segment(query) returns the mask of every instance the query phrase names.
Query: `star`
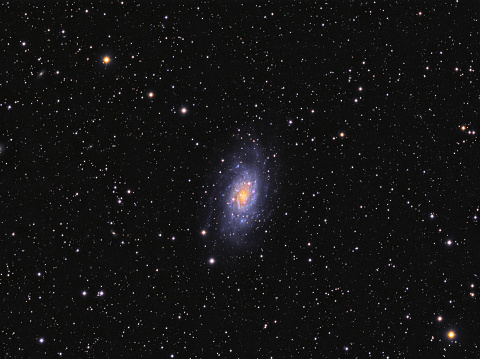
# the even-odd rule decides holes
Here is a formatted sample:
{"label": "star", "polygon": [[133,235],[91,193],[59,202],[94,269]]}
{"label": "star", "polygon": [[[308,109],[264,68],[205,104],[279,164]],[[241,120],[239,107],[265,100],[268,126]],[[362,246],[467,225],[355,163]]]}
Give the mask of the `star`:
{"label": "star", "polygon": [[149,92],[148,95],[149,98],[153,98],[154,97],[154,93],[153,92]]}
{"label": "star", "polygon": [[210,264],[214,264],[215,263],[215,259],[214,258],[210,258],[209,261]]}
{"label": "star", "polygon": [[110,57],[106,56],[103,58],[103,62],[106,64],[107,64],[111,61]]}
{"label": "star", "polygon": [[448,336],[450,339],[454,339],[456,335],[456,334],[455,332],[451,330],[448,334]]}
{"label": "star", "polygon": [[182,114],[186,114],[187,113],[187,109],[184,107],[183,108],[182,107],[180,111]]}

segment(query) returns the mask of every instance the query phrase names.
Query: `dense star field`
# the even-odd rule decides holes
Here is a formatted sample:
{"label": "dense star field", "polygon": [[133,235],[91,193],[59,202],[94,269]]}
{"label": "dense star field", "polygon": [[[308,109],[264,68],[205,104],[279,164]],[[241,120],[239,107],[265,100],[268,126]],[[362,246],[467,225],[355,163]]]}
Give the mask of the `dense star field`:
{"label": "dense star field", "polygon": [[3,1],[1,5],[0,192],[1,255],[0,260],[0,357],[13,358],[480,358],[479,296],[480,270],[479,72],[480,7],[477,1],[301,1],[289,2],[114,1]]}

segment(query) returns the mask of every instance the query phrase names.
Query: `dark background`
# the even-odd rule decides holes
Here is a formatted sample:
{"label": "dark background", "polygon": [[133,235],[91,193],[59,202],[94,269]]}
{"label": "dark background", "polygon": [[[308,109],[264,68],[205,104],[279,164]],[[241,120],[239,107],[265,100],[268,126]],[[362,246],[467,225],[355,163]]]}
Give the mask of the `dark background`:
{"label": "dark background", "polygon": [[[445,2],[395,1],[267,2],[165,2],[125,1],[99,2],[5,1],[1,4],[0,153],[0,323],[0,351],[5,358],[67,357],[72,358],[474,358],[480,356],[478,294],[480,237],[477,218],[480,214],[478,149],[479,113],[479,4],[474,1]],[[241,152],[237,139],[254,139],[264,153],[276,158],[268,200],[263,203],[270,216],[249,234],[249,245],[232,245],[220,240],[214,224],[202,235],[213,200],[210,193],[219,178],[220,160]]]}

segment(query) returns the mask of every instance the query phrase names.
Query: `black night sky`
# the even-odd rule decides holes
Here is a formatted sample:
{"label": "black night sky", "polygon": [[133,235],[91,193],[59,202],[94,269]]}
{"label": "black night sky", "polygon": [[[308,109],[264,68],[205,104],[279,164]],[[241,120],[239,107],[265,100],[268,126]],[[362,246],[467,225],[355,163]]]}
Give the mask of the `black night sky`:
{"label": "black night sky", "polygon": [[0,357],[14,358],[480,358],[479,295],[480,256],[479,83],[480,4],[475,1],[330,1],[326,2],[144,1],[8,1],[1,3],[0,154],[0,323]]}

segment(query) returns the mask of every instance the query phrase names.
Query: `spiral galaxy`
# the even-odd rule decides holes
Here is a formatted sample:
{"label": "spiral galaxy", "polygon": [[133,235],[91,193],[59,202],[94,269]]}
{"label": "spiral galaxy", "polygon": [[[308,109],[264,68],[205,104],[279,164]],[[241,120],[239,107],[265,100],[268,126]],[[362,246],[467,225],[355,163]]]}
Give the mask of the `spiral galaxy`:
{"label": "spiral galaxy", "polygon": [[209,227],[214,226],[215,231],[221,237],[237,244],[247,243],[247,237],[265,222],[269,215],[268,200],[271,196],[270,188],[271,182],[271,172],[268,167],[270,157],[266,156],[259,146],[254,143],[249,143],[242,146],[227,159],[222,159],[222,164],[227,167],[219,172],[219,176],[212,187],[216,187],[209,201]]}

